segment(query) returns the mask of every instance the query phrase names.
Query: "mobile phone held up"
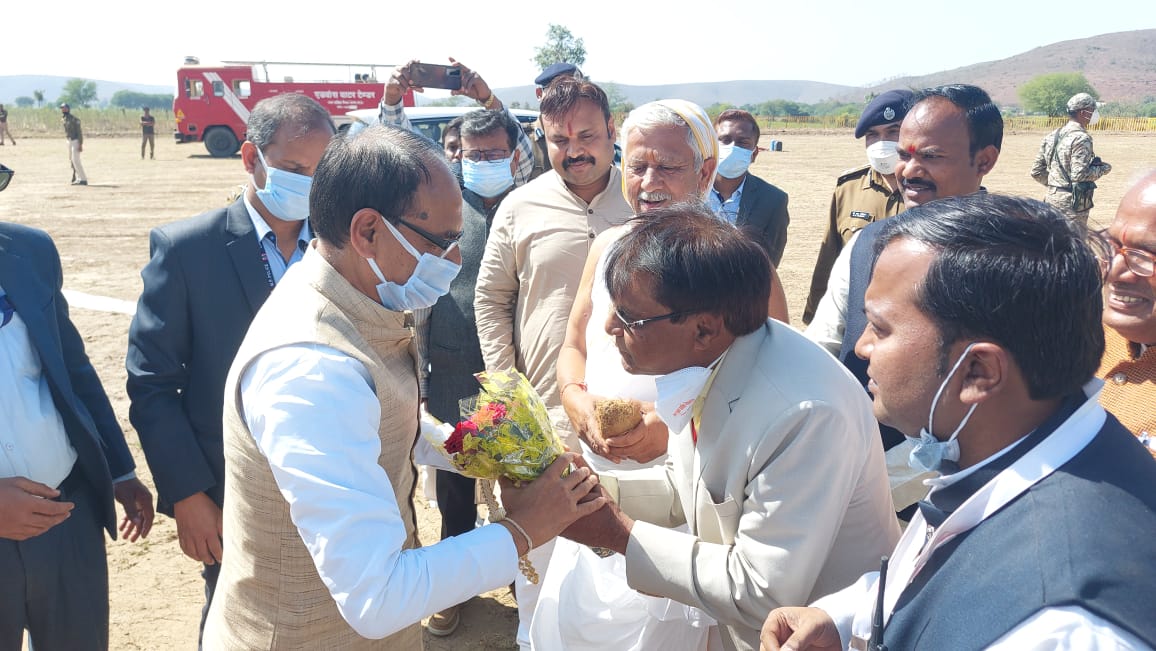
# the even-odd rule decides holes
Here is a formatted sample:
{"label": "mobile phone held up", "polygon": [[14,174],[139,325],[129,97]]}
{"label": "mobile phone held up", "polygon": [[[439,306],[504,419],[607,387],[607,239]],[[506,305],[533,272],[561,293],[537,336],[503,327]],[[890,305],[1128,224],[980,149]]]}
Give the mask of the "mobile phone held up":
{"label": "mobile phone held up", "polygon": [[408,77],[411,85],[423,88],[432,88],[456,90],[461,89],[461,69],[456,67],[443,65],[420,63],[415,63],[410,66]]}

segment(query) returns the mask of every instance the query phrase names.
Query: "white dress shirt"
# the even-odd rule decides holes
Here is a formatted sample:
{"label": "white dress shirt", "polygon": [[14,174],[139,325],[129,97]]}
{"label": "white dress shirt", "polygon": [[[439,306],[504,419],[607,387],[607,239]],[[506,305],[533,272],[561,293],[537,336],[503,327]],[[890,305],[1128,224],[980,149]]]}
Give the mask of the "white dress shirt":
{"label": "white dress shirt", "polygon": [[[1083,450],[1100,430],[1107,414],[1098,403],[1098,393],[1103,382],[1094,379],[1083,390],[1090,398],[1054,432],[968,499],[942,523],[925,542],[927,525],[920,513],[916,513],[893,552],[888,570],[884,609],[889,619],[903,590],[923,568],[936,549],[976,526]],[[1060,649],[1102,651],[1149,648],[1137,637],[1079,606],[1043,608],[1002,636],[988,648],[1003,651],[1053,651]],[[870,572],[850,587],[817,600],[813,605],[827,612],[835,622],[844,648],[849,648],[852,636],[869,639],[876,598],[878,572]],[[1018,441],[979,464],[958,473],[924,481],[934,491],[954,484],[1008,451]]]}
{"label": "white dress shirt", "polygon": [[833,265],[825,294],[818,304],[814,317],[804,332],[805,336],[819,344],[834,355],[838,356],[843,342],[847,319],[847,305],[849,294],[851,267],[851,253],[860,231],[856,231],[848,240],[840,252]]}
{"label": "white dress shirt", "polygon": [[[3,424],[0,428],[0,477],[23,477],[56,488],[68,477],[78,456],[70,442],[61,417],[56,407],[38,355],[34,348],[25,324],[18,313],[13,313],[6,325],[0,327],[0,414]],[[5,296],[4,290],[0,286],[0,296]]]}
{"label": "white dress shirt", "polygon": [[402,551],[407,534],[389,478],[377,462],[382,450],[379,438],[380,406],[368,370],[358,361],[330,347],[318,344],[300,344],[269,350],[258,357],[243,374],[240,386],[245,422],[268,461],[281,493],[289,504],[291,517],[343,617],[359,634],[373,639],[387,636],[435,612],[511,582],[517,573],[517,553],[512,537],[503,526],[486,526],[430,546]]}

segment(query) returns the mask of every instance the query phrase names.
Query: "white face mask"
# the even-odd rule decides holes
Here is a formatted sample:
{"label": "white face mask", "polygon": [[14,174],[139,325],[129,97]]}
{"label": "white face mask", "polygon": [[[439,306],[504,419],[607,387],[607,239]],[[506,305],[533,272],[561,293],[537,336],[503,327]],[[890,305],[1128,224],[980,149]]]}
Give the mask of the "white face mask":
{"label": "white face mask", "polygon": [[1099,114],[1098,109],[1094,109],[1089,119],[1088,126],[1091,126],[1097,124],[1100,118]]}
{"label": "white face mask", "polygon": [[449,291],[450,285],[461,269],[460,265],[445,258],[456,245],[452,245],[440,257],[427,253],[420,254],[400,233],[395,227],[383,218],[383,222],[400,244],[419,261],[407,282],[401,285],[387,280],[374,259],[370,257],[365,259],[381,283],[376,286],[381,303],[387,309],[399,312],[429,307]]}
{"label": "white face mask", "polygon": [[[946,441],[940,441],[933,434],[933,417],[938,401],[951,378],[960,367],[975,344],[973,341],[965,350],[942,382],[934,397],[931,407],[927,428],[920,431],[919,437],[909,455],[909,466],[921,472],[942,472],[944,462],[957,463],[961,455],[957,438],[977,407],[978,403],[972,405],[965,416]],[[908,439],[915,440],[913,436]]]}
{"label": "white face mask", "polygon": [[494,161],[483,161],[475,162],[464,158],[461,165],[463,183],[466,188],[478,195],[487,199],[497,197],[512,187],[514,183],[514,178],[511,170],[512,156]]}
{"label": "white face mask", "polygon": [[312,181],[311,177],[272,167],[266,161],[261,150],[257,147],[257,154],[266,174],[264,187],[255,189],[256,194],[266,208],[276,217],[284,221],[303,221],[309,216],[309,197]]}
{"label": "white face mask", "polygon": [[869,146],[866,149],[867,158],[872,168],[878,172],[885,175],[889,175],[895,172],[896,165],[899,159],[898,148],[898,144],[896,141],[880,140]]}
{"label": "white face mask", "polygon": [[738,178],[747,172],[753,155],[753,150],[747,149],[731,144],[725,144],[719,143],[717,174],[728,179]]}
{"label": "white face mask", "polygon": [[708,367],[697,366],[684,368],[655,378],[657,394],[655,402],[655,412],[667,426],[671,432],[680,432],[687,427],[693,415],[694,403],[705,387],[715,367],[723,357],[721,356]]}

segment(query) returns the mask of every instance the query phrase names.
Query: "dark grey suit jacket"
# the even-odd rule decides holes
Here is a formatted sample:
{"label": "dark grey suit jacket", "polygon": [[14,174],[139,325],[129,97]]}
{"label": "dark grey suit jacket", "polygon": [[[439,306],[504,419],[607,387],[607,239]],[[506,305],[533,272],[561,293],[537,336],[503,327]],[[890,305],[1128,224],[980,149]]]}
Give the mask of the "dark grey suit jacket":
{"label": "dark grey suit jacket", "polygon": [[485,369],[477,331],[474,307],[474,292],[481,260],[486,247],[491,211],[486,211],[477,195],[463,188],[463,233],[459,245],[462,257],[462,269],[452,283],[448,294],[441,297],[433,307],[429,319],[429,351],[430,373],[427,386],[427,410],[441,421],[453,424],[460,420],[459,399],[476,395],[480,388],[473,374]]}
{"label": "dark grey suit jacket", "polygon": [[787,230],[789,222],[788,203],[788,195],[784,191],[754,175],[748,173],[743,189],[736,225],[749,233],[762,244],[776,267],[780,264],[787,241]]}
{"label": "dark grey suit jacket", "polygon": [[128,373],[127,391],[131,401],[130,420],[137,431],[158,491],[158,510],[172,516],[172,504],[198,492],[206,492],[218,505],[222,504],[224,469],[222,434],[223,391],[227,372],[254,316],[271,292],[255,232],[242,198],[232,205],[154,229],[150,234],[150,260],[141,272],[144,287],[130,330],[126,365]]}
{"label": "dark grey suit jacket", "polygon": [[81,337],[69,318],[68,307],[62,293],[62,270],[58,252],[50,237],[43,231],[0,221],[0,283],[15,311],[25,323],[33,347],[38,355],[56,407],[61,416],[69,439],[78,456],[77,463],[88,488],[98,496],[96,503],[104,525],[112,537],[116,538],[116,516],[111,479],[130,473],[136,467],[114,412],[99,379],[86,354]]}

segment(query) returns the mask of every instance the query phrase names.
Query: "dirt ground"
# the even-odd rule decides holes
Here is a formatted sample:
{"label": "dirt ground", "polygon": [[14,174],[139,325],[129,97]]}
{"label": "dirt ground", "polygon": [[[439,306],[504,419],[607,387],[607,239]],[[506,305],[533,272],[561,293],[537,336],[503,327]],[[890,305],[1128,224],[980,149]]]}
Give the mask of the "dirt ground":
{"label": "dirt ground", "polygon": [[[66,289],[135,302],[141,289],[139,270],[147,262],[149,228],[223,205],[246,177],[239,159],[213,159],[198,145],[176,145],[158,135],[157,160],[140,160],[137,138],[87,139],[82,157],[90,181],[87,187],[72,187],[65,139],[18,139],[18,145],[0,148],[0,162],[17,171],[10,188],[0,195],[0,219],[39,227],[52,234],[61,252]],[[112,649],[194,649],[203,595],[198,564],[180,553],[173,521],[159,515],[150,538],[133,544],[117,541],[109,544]],[[780,269],[796,324],[808,289],[815,255],[822,236],[834,180],[841,170],[865,163],[863,145],[848,133],[829,134],[764,133],[763,145],[772,138],[784,141],[784,152],[762,152],[752,171],[789,192],[791,217],[788,246]],[[151,478],[128,418],[124,363],[129,316],[74,308],[72,313],[139,463],[138,474],[151,487]],[[435,651],[515,648],[516,609],[505,587],[472,600],[464,610],[462,627],[448,640],[426,636],[425,648]],[[1107,226],[1123,191],[1138,172],[1156,167],[1156,136],[1096,134],[1096,153],[1114,165],[1114,172],[1100,181],[1091,223]],[[1027,174],[1043,133],[1007,134],[999,163],[984,184],[990,191],[1039,197],[1042,189]],[[436,542],[439,522],[437,510],[418,503],[422,541]]]}

